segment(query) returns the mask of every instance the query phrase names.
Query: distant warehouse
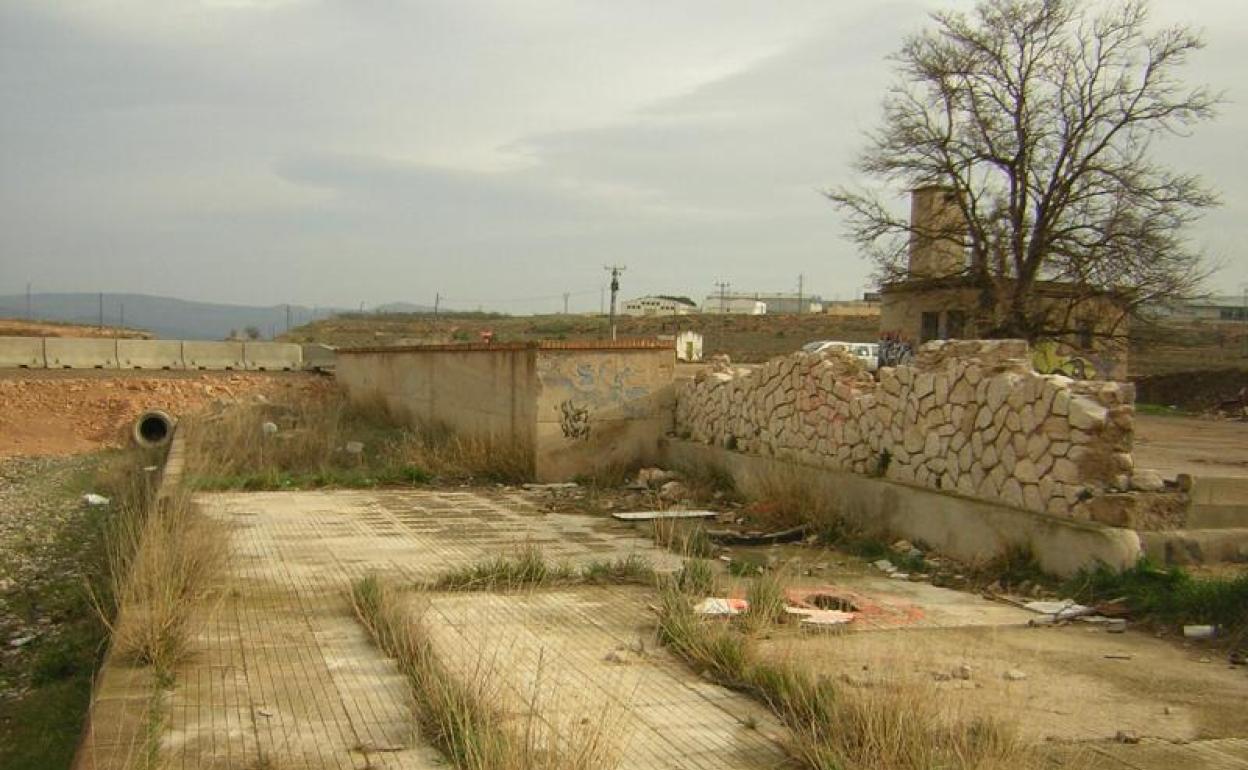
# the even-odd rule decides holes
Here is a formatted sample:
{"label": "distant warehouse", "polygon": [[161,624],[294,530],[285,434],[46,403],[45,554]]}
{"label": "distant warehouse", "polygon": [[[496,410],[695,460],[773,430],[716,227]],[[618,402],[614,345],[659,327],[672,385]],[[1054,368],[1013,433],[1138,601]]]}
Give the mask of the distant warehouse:
{"label": "distant warehouse", "polygon": [[697,305],[693,300],[683,296],[655,295],[641,297],[624,302],[622,308],[622,314],[628,316],[661,316],[684,315],[697,312]]}
{"label": "distant warehouse", "polygon": [[794,293],[733,292],[729,293],[708,295],[702,305],[702,312],[707,313],[748,314],[754,315],[769,314],[776,315],[818,313],[823,312],[823,300],[817,295],[809,295]]}

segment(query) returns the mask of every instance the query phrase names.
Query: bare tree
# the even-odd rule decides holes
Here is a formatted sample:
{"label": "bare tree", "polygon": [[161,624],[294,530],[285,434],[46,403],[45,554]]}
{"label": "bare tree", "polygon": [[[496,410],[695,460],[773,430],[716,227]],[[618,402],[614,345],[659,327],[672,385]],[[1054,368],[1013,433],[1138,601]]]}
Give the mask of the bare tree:
{"label": "bare tree", "polygon": [[967,257],[955,276],[978,290],[985,335],[1039,338],[1069,332],[1070,308],[1054,314],[1052,304],[1034,301],[1040,284],[1063,281],[1069,307],[1112,291],[1121,307],[1132,309],[1151,300],[1189,295],[1204,277],[1201,255],[1188,245],[1183,232],[1216,198],[1197,177],[1166,168],[1151,156],[1157,138],[1184,134],[1194,125],[1212,117],[1221,97],[1202,86],[1187,87],[1176,73],[1204,43],[1190,28],[1179,26],[1149,31],[1147,4],[1138,0],[1114,0],[1112,5],[1071,0],[985,0],[970,14],[947,12],[933,14],[934,28],[908,38],[894,58],[899,78],[885,99],[882,128],[872,134],[858,161],[857,170],[889,187],[911,189],[934,184],[949,188],[965,221],[920,233],[909,219],[896,215],[878,193],[861,188],[841,188],[825,193],[848,217],[850,235],[876,263],[881,281],[905,278],[907,244],[916,237],[956,242]]}

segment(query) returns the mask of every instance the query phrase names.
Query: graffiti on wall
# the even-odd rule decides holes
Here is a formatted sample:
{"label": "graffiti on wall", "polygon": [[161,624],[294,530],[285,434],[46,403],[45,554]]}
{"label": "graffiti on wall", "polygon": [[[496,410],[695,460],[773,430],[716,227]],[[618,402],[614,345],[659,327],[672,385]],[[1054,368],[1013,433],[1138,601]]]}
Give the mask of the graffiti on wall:
{"label": "graffiti on wall", "polygon": [[555,409],[559,416],[562,433],[567,439],[582,440],[589,438],[590,428],[590,419],[588,407],[577,407],[570,398],[557,405]]}
{"label": "graffiti on wall", "polygon": [[1095,379],[1097,375],[1097,370],[1093,363],[1085,357],[1061,352],[1056,341],[1037,342],[1032,349],[1032,363],[1036,372],[1042,374],[1059,374],[1079,380]]}

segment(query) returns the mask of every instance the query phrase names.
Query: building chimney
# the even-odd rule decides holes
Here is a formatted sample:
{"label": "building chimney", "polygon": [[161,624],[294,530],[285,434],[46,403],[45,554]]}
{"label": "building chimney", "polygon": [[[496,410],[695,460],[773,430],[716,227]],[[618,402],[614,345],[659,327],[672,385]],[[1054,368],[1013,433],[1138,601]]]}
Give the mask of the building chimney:
{"label": "building chimney", "polygon": [[947,277],[961,273],[966,267],[966,246],[967,224],[957,200],[957,193],[951,188],[938,185],[929,185],[911,190],[911,231],[909,247],[909,277],[913,279]]}

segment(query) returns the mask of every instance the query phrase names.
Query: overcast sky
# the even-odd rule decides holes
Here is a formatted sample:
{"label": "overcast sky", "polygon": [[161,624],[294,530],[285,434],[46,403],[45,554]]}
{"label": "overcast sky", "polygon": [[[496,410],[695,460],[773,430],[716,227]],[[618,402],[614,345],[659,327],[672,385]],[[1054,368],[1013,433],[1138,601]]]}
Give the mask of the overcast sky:
{"label": "overcast sky", "polygon": [[[569,291],[573,310],[598,309],[605,263],[625,264],[623,296],[657,292],[704,296],[721,279],[737,290],[794,290],[802,273],[807,291],[847,299],[862,292],[870,270],[843,236],[842,221],[817,190],[852,180],[850,166],[892,77],[885,58],[932,8],[969,2],[809,0],[420,0],[0,0],[0,291],[131,291],[228,302],[358,305],[398,300],[431,304],[437,291],[453,309],[558,310]],[[1245,169],[1248,110],[1236,88],[1248,65],[1248,6],[1241,0],[1156,0],[1157,21],[1183,20],[1205,29],[1209,45],[1188,70],[1189,77],[1229,92],[1220,119],[1165,153],[1221,190],[1224,203],[1193,234],[1225,266],[1209,288],[1239,294],[1248,274],[1248,174]]]}

